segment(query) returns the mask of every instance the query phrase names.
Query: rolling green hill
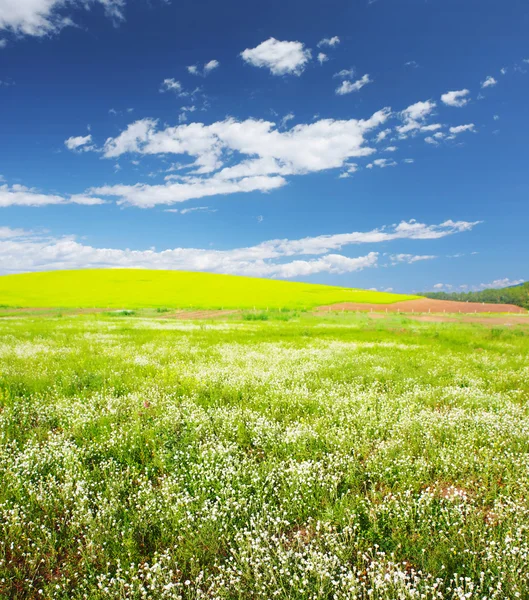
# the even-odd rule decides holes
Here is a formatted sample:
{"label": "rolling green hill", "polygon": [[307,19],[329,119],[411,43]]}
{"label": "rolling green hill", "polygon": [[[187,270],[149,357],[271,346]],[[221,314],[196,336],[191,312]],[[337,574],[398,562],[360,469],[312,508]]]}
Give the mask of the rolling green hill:
{"label": "rolling green hill", "polygon": [[309,309],[317,306],[343,302],[353,302],[389,304],[414,298],[410,296],[329,286],[197,272],[125,269],[54,271],[0,276],[0,305],[7,307],[84,308],[165,308],[229,309],[274,308]]}

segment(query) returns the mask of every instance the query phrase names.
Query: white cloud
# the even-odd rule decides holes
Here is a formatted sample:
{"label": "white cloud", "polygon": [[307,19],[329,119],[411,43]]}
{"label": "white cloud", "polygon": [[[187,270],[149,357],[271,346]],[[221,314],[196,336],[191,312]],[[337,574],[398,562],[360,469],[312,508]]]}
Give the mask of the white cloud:
{"label": "white cloud", "polygon": [[92,142],[92,135],[88,135],[84,136],[71,137],[64,141],[66,147],[71,150],[76,150],[80,148],[84,148],[85,147]]}
{"label": "white cloud", "polygon": [[391,132],[391,129],[385,129],[377,134],[376,138],[376,142],[378,143],[386,139]]}
{"label": "white cloud", "polygon": [[405,120],[409,120],[418,121],[422,120],[431,114],[436,106],[435,102],[429,100],[427,101],[421,101],[414,104],[410,106],[403,110],[401,114]]}
{"label": "white cloud", "polygon": [[471,124],[468,124],[452,127],[451,126],[449,130],[452,135],[457,135],[464,132],[468,131],[473,132],[475,131],[475,126],[472,122]]}
{"label": "white cloud", "polygon": [[204,73],[207,74],[213,70],[216,69],[220,66],[220,62],[216,60],[211,60],[204,65]]}
{"label": "white cloud", "polygon": [[432,287],[437,291],[443,291],[451,292],[455,290],[464,292],[471,291],[481,291],[487,289],[499,289],[507,287],[514,286],[524,283],[526,279],[518,279],[512,280],[509,278],[501,278],[488,283],[483,283],[476,285],[471,285],[465,284],[457,286],[449,284],[441,283],[436,284]]}
{"label": "white cloud", "polygon": [[0,39],[0,49],[3,49],[7,47],[7,40],[3,39]]}
{"label": "white cloud", "polygon": [[406,158],[408,159],[404,159],[403,162],[407,164],[412,164],[416,161],[415,160],[411,158]]}
{"label": "white cloud", "polygon": [[345,95],[350,93],[359,91],[361,89],[366,85],[373,82],[373,81],[368,74],[364,74],[362,78],[354,82],[348,81],[343,81],[341,85],[336,89],[336,95]]}
{"label": "white cloud", "polygon": [[[373,244],[401,239],[436,239],[472,229],[477,223],[447,221],[438,225],[427,225],[411,221],[366,232],[319,236],[295,240],[279,239],[266,241],[255,246],[222,251],[191,248],[177,248],[160,251],[151,250],[128,250],[105,248],[96,248],[79,242],[73,237],[51,238],[19,230],[0,228],[0,271],[4,272],[105,267],[168,269],[176,269],[286,278],[305,276],[323,272],[334,273],[354,272],[377,266],[380,253],[372,251],[365,255],[352,258],[335,253],[344,246],[358,244]],[[395,263],[409,263],[427,259],[413,255],[396,255]],[[288,261],[288,257],[303,255],[317,257],[306,260],[299,259]]]}
{"label": "white cloud", "polygon": [[387,152],[394,152],[398,150],[399,149],[395,146],[389,146],[385,148],[386,153]]}
{"label": "white cloud", "polygon": [[178,119],[180,123],[186,122],[188,118],[187,115],[196,111],[197,109],[195,105],[191,105],[189,106],[184,106],[180,108],[180,112],[179,117]]}
{"label": "white cloud", "polygon": [[481,88],[485,88],[494,87],[498,83],[496,79],[492,76],[488,76],[481,84]]}
{"label": "white cloud", "polygon": [[323,38],[317,45],[318,47],[322,47],[326,46],[330,47],[334,47],[340,43],[340,39],[338,36],[334,36],[330,38]]}
{"label": "white cloud", "polygon": [[409,264],[414,264],[412,263],[428,260],[432,260],[438,257],[434,255],[423,255],[401,254],[394,254],[390,256],[390,258],[392,264],[404,263]]}
{"label": "white cloud", "polygon": [[[218,194],[273,189],[286,184],[285,175],[298,175],[343,167],[351,158],[371,155],[375,151],[365,145],[365,135],[382,124],[390,117],[390,111],[384,108],[367,120],[343,120],[325,119],[308,124],[299,124],[286,131],[280,131],[273,122],[250,119],[243,121],[228,119],[208,125],[194,123],[158,130],[156,120],[144,119],[133,123],[117,137],[108,139],[103,147],[104,157],[115,158],[129,152],[151,155],[170,154],[186,155],[195,160],[182,168],[194,169],[190,175],[178,175],[179,183],[169,186],[117,186],[105,189],[109,195],[119,196],[123,202],[144,206],[151,206]],[[241,189],[241,178],[253,190]],[[238,157],[238,163],[233,164],[234,152]],[[199,177],[218,171],[208,178]]]}
{"label": "white cloud", "polygon": [[311,58],[311,51],[305,48],[303,43],[296,41],[281,41],[271,38],[252,49],[246,49],[240,54],[244,61],[256,67],[264,68],[268,68],[273,75],[300,75],[303,71]]}
{"label": "white cloud", "polygon": [[346,169],[346,171],[342,172],[339,176],[339,178],[343,178],[342,179],[351,177],[351,175],[357,172],[359,168],[358,164],[356,163],[349,163],[344,165]]}
{"label": "white cloud", "polygon": [[5,226],[0,226],[0,239],[9,239],[27,237],[35,235],[33,232],[25,230],[19,228],[15,229]]}
{"label": "white cloud", "polygon": [[138,268],[204,271],[263,277],[289,278],[306,276],[324,272],[339,274],[349,272],[355,272],[378,265],[378,253],[372,252],[364,256],[351,258],[340,255],[330,254],[315,259],[276,263],[266,261],[248,254],[248,249],[238,249],[227,251],[219,251],[189,248],[177,248],[160,251],[150,250],[127,250],[107,248],[96,248],[79,242],[70,238],[62,238],[57,240],[0,240],[0,272],[7,273],[56,269],[97,268]]}
{"label": "white cloud", "polygon": [[424,125],[420,127],[420,131],[423,132],[428,132],[437,131],[443,127],[443,125],[438,123],[434,124],[426,125]]}
{"label": "white cloud", "polygon": [[419,66],[419,65],[415,60],[411,60],[411,61],[406,62],[404,66],[410,67],[413,68],[418,68]]}
{"label": "white cloud", "polygon": [[515,286],[523,283],[527,280],[523,279],[512,280],[509,278],[501,278],[503,279],[498,279],[486,284],[482,283],[479,286],[480,289],[486,289],[503,288],[513,286]]}
{"label": "white cloud", "polygon": [[212,71],[216,69],[220,66],[220,62],[217,60],[211,60],[203,65],[203,69],[201,70],[195,65],[188,66],[187,69],[189,73],[193,75],[205,77]]}
{"label": "white cloud", "polygon": [[437,140],[430,136],[428,137],[426,137],[424,141],[429,144],[434,145],[438,145],[439,143]]}
{"label": "white cloud", "polygon": [[353,67],[349,69],[344,69],[338,72],[333,75],[334,78],[351,79],[354,75],[355,71]]}
{"label": "white cloud", "polygon": [[494,115],[493,118],[496,122],[497,121],[500,119],[499,115]]}
{"label": "white cloud", "polygon": [[280,124],[281,128],[285,128],[289,122],[295,118],[295,117],[294,113],[290,112],[282,118]]}
{"label": "white cloud", "polygon": [[40,37],[57,33],[65,27],[75,25],[69,14],[73,9],[86,8],[96,5],[103,7],[106,14],[115,21],[123,20],[123,11],[125,4],[125,0],[71,0],[67,3],[63,0],[0,0],[0,30],[7,30],[12,32],[16,35],[36,36]]}
{"label": "white cloud", "polygon": [[10,186],[4,184],[0,186],[0,207],[19,206],[29,206],[33,207],[49,205],[68,204],[96,205],[105,203],[105,201],[90,194],[85,195],[81,194],[65,196],[53,194],[45,194],[40,192],[34,188],[30,188],[17,184]]}
{"label": "white cloud", "polygon": [[396,130],[400,135],[401,138],[406,138],[409,133],[413,134],[422,130],[425,131],[429,131],[431,126],[427,126],[424,122],[432,113],[436,107],[436,103],[430,100],[426,101],[421,101],[409,106],[400,113],[400,117],[404,124],[396,128]]}
{"label": "white cloud", "polygon": [[500,69],[500,72],[502,75],[506,75],[508,71],[508,69],[504,67]]}
{"label": "white cloud", "polygon": [[198,206],[200,207],[195,207],[183,209],[165,209],[164,213],[165,212],[172,213],[179,213],[183,215],[195,212],[202,212],[213,213],[217,212],[217,209],[212,209],[206,206]]}
{"label": "white cloud", "polygon": [[321,52],[320,52],[317,57],[317,59],[320,64],[321,65],[329,60],[327,55],[325,53]]}
{"label": "white cloud", "polygon": [[170,91],[175,93],[179,95],[183,92],[183,88],[180,82],[175,80],[174,78],[166,78],[162,83],[160,90],[161,93]]}
{"label": "white cloud", "polygon": [[377,159],[370,163],[365,167],[368,169],[373,169],[373,167],[385,168],[390,167],[397,166],[397,163],[393,160],[383,158],[381,159]]}
{"label": "white cloud", "polygon": [[451,91],[446,93],[441,96],[441,99],[443,103],[449,106],[456,107],[463,107],[468,104],[470,100],[469,96],[470,92],[467,88],[463,90],[455,91]]}
{"label": "white cloud", "polygon": [[246,193],[258,191],[265,192],[273,190],[286,185],[286,181],[283,177],[275,176],[256,176],[241,178],[237,180],[223,180],[218,177],[213,177],[208,179],[190,178],[186,181],[179,183],[167,183],[163,185],[150,185],[144,184],[105,186],[91,189],[89,193],[101,196],[118,197],[117,203],[135,206],[142,208],[151,208],[157,205],[170,205],[188,200],[227,194]]}

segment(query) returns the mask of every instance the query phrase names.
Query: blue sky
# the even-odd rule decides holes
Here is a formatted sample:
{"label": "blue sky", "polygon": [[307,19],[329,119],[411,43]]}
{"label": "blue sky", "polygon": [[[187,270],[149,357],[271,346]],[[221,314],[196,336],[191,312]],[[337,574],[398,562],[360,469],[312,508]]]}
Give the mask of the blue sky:
{"label": "blue sky", "polygon": [[293,0],[267,3],[142,0],[0,0],[0,273],[62,268],[133,267],[203,270],[402,291],[477,289],[529,279],[528,258],[529,6],[526,1],[474,0]]}

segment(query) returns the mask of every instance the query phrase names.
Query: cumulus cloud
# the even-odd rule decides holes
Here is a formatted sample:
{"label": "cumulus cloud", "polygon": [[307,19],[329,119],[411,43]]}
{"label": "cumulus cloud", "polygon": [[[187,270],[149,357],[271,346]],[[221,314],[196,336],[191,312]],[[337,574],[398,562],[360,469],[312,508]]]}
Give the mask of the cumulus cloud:
{"label": "cumulus cloud", "polygon": [[330,38],[324,38],[316,45],[319,47],[323,47],[327,46],[330,47],[334,47],[340,43],[340,39],[338,36],[334,36]]}
{"label": "cumulus cloud", "polygon": [[317,57],[317,59],[320,64],[321,65],[329,60],[327,55],[325,53],[321,52],[320,52]]}
{"label": "cumulus cloud", "polygon": [[66,147],[70,150],[77,150],[82,148],[84,150],[92,149],[92,147],[87,147],[92,141],[92,135],[88,135],[84,136],[71,137],[64,141]]}
{"label": "cumulus cloud", "polygon": [[455,91],[451,91],[444,94],[441,97],[442,102],[446,105],[454,107],[462,107],[468,104],[470,100],[469,96],[470,92],[467,88],[463,90]]}
{"label": "cumulus cloud", "polygon": [[481,84],[482,89],[486,88],[493,87],[498,83],[496,79],[492,76],[488,76]]}
{"label": "cumulus cloud", "polygon": [[18,36],[23,35],[40,37],[57,33],[65,27],[74,25],[73,19],[69,16],[73,9],[86,8],[93,6],[99,6],[103,8],[107,16],[116,21],[124,20],[123,11],[125,4],[125,0],[71,0],[67,2],[63,0],[0,0],[0,30],[7,30]]}
{"label": "cumulus cloud", "polygon": [[[436,107],[436,103],[430,100],[425,101],[421,101],[411,105],[402,111],[399,116],[403,122],[403,125],[397,127],[396,130],[399,134],[401,138],[406,138],[409,134],[413,134],[421,131],[430,131],[432,126],[425,125],[425,120],[431,115]],[[441,127],[441,125],[434,124],[434,127]]]}
{"label": "cumulus cloud", "polygon": [[240,54],[245,62],[253,66],[261,68],[268,68],[273,75],[300,75],[303,71],[310,60],[312,55],[310,50],[305,48],[304,44],[298,41],[280,41],[274,38],[270,38],[256,47],[251,49],[247,48]]}
{"label": "cumulus cloud", "polygon": [[364,86],[368,84],[374,82],[367,73],[362,78],[354,82],[344,80],[340,86],[336,90],[336,95],[344,95],[361,90]]}
{"label": "cumulus cloud", "polygon": [[[159,251],[153,250],[127,250],[107,248],[96,248],[80,242],[73,237],[51,238],[16,229],[0,228],[0,272],[11,272],[54,269],[95,268],[132,268],[177,269],[284,278],[301,277],[323,272],[332,273],[354,272],[378,266],[379,253],[373,251],[359,257],[350,257],[335,253],[344,246],[356,244],[371,244],[401,239],[434,239],[472,229],[476,223],[448,221],[439,225],[428,225],[411,221],[370,231],[313,237],[296,240],[280,239],[266,241],[255,246],[228,250],[217,250],[193,248],[176,248]],[[415,262],[427,258],[404,255],[395,255],[394,264]],[[289,260],[289,257],[304,255],[314,258]]]}
{"label": "cumulus cloud", "polygon": [[30,188],[17,184],[11,186],[4,184],[0,186],[0,207],[19,206],[35,207],[48,205],[69,204],[96,205],[105,203],[105,201],[91,194],[81,194],[65,196],[61,195],[42,193],[34,188]]}

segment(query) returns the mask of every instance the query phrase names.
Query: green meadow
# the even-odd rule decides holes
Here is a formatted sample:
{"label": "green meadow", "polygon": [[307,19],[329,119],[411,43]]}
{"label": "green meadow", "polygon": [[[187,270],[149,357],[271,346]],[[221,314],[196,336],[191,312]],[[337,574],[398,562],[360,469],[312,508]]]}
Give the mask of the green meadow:
{"label": "green meadow", "polygon": [[313,315],[293,312],[262,322],[239,319],[195,322],[119,314],[43,318],[16,316],[0,320],[0,599],[40,598],[68,600],[167,599],[363,599],[529,599],[529,327],[491,327],[459,323],[420,323],[397,315],[371,320],[368,315]]}
{"label": "green meadow", "polygon": [[165,308],[223,309],[282,309],[307,309],[340,302],[355,302],[388,304],[415,298],[411,296],[321,285],[197,272],[143,270],[137,269],[97,269],[92,270],[57,271],[0,276],[0,305],[10,307],[81,308]]}

